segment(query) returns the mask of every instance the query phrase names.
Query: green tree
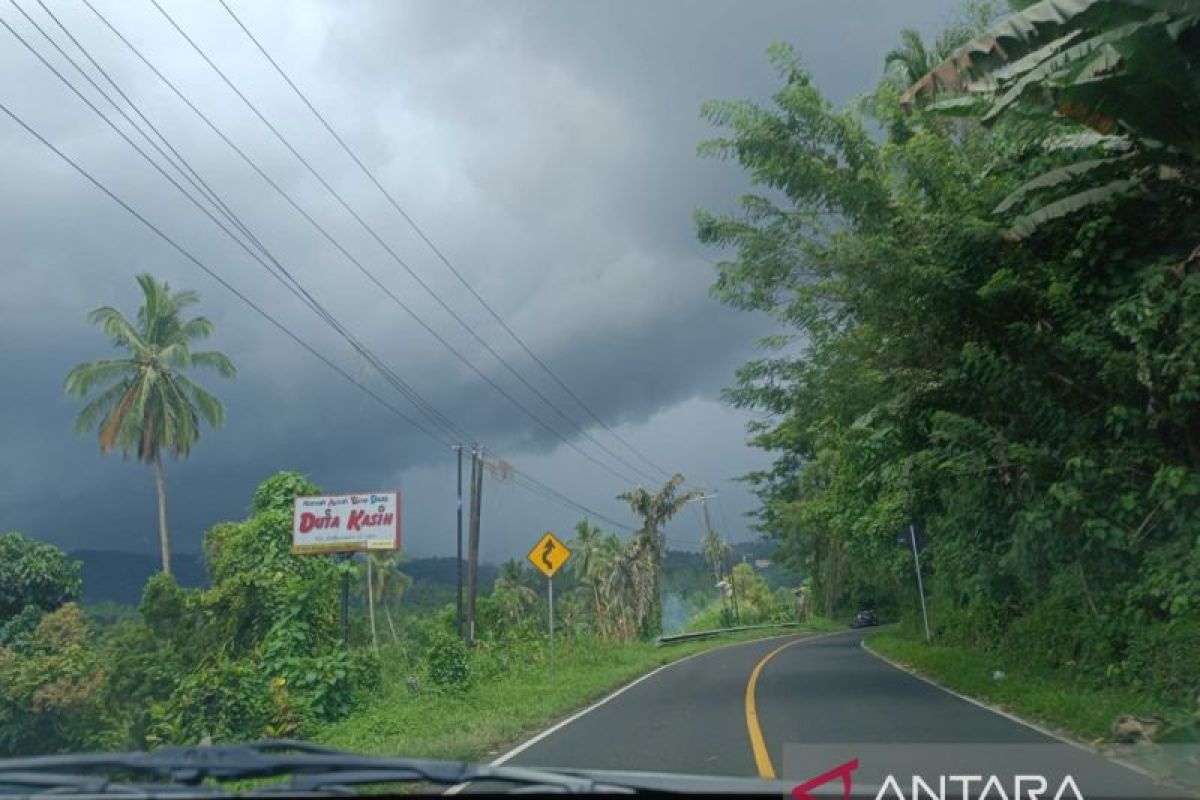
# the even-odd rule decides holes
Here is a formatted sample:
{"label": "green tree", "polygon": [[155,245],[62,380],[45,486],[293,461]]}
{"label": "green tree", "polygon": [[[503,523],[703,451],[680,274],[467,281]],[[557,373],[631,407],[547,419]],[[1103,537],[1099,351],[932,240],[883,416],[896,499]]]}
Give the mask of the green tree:
{"label": "green tree", "polygon": [[183,318],[183,312],[200,299],[192,289],[175,291],[146,273],[136,277],[144,299],[133,323],[116,308],[103,306],[87,315],[116,348],[127,351],[128,357],[80,363],[65,376],[65,391],[80,399],[99,391],[77,415],[76,428],[81,434],[98,426],[100,450],[105,453],[115,448],[153,466],[158,500],[158,515],[163,572],[170,573],[170,551],[165,484],[161,457],[163,450],[184,458],[200,436],[200,420],[215,428],[221,425],[224,415],[223,404],[184,373],[191,368],[212,369],[225,378],[235,375],[234,366],[226,356],[216,351],[192,352],[191,342],[209,337],[214,327],[206,317]]}
{"label": "green tree", "polygon": [[75,603],[68,603],[42,617],[35,629],[19,648],[0,647],[0,755],[8,756],[68,752],[112,746],[113,741],[103,699],[106,666],[90,643],[91,636],[82,610]]}
{"label": "green tree", "polygon": [[569,544],[574,556],[569,564],[579,583],[587,587],[590,595],[592,616],[597,630],[602,633],[607,630],[606,613],[602,588],[606,577],[611,568],[604,545],[605,533],[586,518],[578,522],[575,527],[575,536]]}
{"label": "green tree", "polygon": [[50,544],[38,541],[17,532],[0,534],[0,628],[10,618],[16,616],[29,606],[44,612],[53,611],[65,603],[78,600],[81,593],[80,561],[70,561],[62,550]]}
{"label": "green tree", "polygon": [[1116,197],[1165,190],[1194,196],[1200,189],[1200,66],[1200,2],[1148,3],[1125,0],[1082,0],[1073,3],[1039,2],[1015,14],[953,52],[943,54],[901,95],[900,104],[909,107],[920,101],[944,113],[976,118],[986,124],[1013,119],[1040,130],[1034,141],[1044,160],[1043,170],[1017,188],[996,207],[996,213],[1014,217],[1009,234],[1014,239],[1028,236],[1048,223],[1112,201]]}
{"label": "green tree", "polygon": [[1030,238],[1006,242],[1007,220],[993,212],[1000,202],[1059,162],[1040,148],[1055,122],[1002,115],[986,122],[980,109],[947,121],[944,108],[916,106],[904,126],[879,142],[869,131],[901,114],[894,85],[885,78],[873,101],[842,111],[825,101],[795,54],[782,45],[771,50],[782,81],[770,104],[707,103],[704,114],[727,134],[702,146],[702,153],[737,159],[757,186],[734,215],[697,214],[700,240],[736,251],[719,269],[713,293],[735,307],[770,313],[783,331],[763,342],[763,354],[740,368],[728,400],[767,413],[749,429],[752,442],[776,455],[770,467],[748,476],[763,503],[757,525],[779,541],[779,559],[812,580],[814,606],[832,612],[868,598],[875,605],[918,609],[909,557],[894,541],[906,520],[920,520],[927,534],[923,557],[934,635],[988,649],[1019,645],[1051,667],[1069,668],[1098,680],[1122,680],[1179,699],[1199,673],[1179,654],[1196,651],[1195,597],[1200,597],[1200,548],[1193,523],[1200,509],[1200,353],[1196,344],[1200,323],[1200,228],[1185,190],[1164,181],[1049,220]]}
{"label": "green tree", "polygon": [[633,513],[642,520],[642,526],[631,538],[628,555],[633,601],[639,634],[649,639],[661,632],[661,600],[662,562],[665,549],[665,539],[661,529],[696,493],[679,491],[685,479],[677,473],[659,490],[653,493],[640,486],[616,497],[627,503]]}

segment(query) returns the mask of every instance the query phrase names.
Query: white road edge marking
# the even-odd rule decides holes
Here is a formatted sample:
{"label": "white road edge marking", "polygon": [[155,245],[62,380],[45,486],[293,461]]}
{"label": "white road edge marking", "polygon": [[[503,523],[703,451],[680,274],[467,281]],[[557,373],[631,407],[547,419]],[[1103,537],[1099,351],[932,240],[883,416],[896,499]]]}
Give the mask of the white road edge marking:
{"label": "white road edge marking", "polygon": [[868,646],[864,637],[860,644],[861,648],[877,659],[919,680],[959,699],[1003,717],[1051,738],[1126,768],[1158,783],[1162,783],[1162,779],[1135,764],[1105,754],[1098,748],[1084,742],[1067,737],[1039,724],[1005,711],[1000,708],[953,690],[905,665],[888,658]]}
{"label": "white road edge marking", "polygon": [[[640,677],[624,685],[592,704],[535,735],[489,762],[489,766],[499,766],[534,745],[553,734],[567,725],[617,697],[642,682],[669,668],[683,663],[699,656],[716,652],[730,647],[759,643],[797,636],[793,633],[740,642],[732,643],[708,650],[700,651],[663,665]],[[454,795],[460,793],[469,783],[462,783],[450,787],[442,793],[446,795]],[[801,637],[806,641],[821,638],[840,633],[845,631],[835,631]]]}

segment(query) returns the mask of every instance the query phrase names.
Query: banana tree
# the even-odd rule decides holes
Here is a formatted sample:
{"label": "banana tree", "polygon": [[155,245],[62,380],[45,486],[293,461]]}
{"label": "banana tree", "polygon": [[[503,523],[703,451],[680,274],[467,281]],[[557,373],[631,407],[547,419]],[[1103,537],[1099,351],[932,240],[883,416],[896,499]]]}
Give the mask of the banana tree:
{"label": "banana tree", "polygon": [[642,519],[642,526],[632,537],[629,544],[629,555],[635,608],[640,633],[647,638],[657,635],[661,630],[661,600],[660,593],[662,564],[666,542],[660,529],[697,493],[691,491],[679,492],[685,478],[677,473],[657,492],[652,493],[640,487],[618,495],[617,499],[625,501],[636,516]]}
{"label": "banana tree", "polygon": [[1163,185],[1190,193],[1200,190],[1200,10],[1200,0],[1043,0],[1008,18],[954,52],[910,86],[900,99],[902,107],[938,114],[974,118],[989,126],[1001,120],[1040,123],[1050,131],[1040,141],[1041,150],[1061,163],[1018,188],[995,209],[998,214],[1015,214],[1008,233],[1011,239],[1025,238],[1050,222],[1121,197],[1139,195]]}

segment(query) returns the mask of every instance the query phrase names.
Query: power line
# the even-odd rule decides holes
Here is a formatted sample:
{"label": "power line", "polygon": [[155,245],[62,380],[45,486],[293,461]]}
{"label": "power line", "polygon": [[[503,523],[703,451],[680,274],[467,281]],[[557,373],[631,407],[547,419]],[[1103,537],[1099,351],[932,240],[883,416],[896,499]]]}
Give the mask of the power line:
{"label": "power line", "polygon": [[[636,473],[642,474],[637,468],[593,438],[518,372],[481,336],[438,295],[395,251],[378,233],[312,165],[279,130],[216,64],[161,5],[157,0],[149,1],[176,31],[267,128],[339,204],[376,242],[400,266],[474,339],[523,385],[582,435],[611,457]],[[627,475],[623,475],[587,453],[502,388],[417,317],[375,278],[367,274],[394,301],[404,308],[457,357],[481,378],[540,426],[564,443],[621,481],[631,482]]]}
{"label": "power line", "polygon": [[[458,436],[450,422],[363,345],[298,282],[274,257],[211,188],[93,57],[41,0],[38,3],[138,115],[163,142],[183,165],[176,164],[163,150],[54,40],[15,0],[9,1],[25,18],[89,83],[148,143],[237,228],[271,261],[282,276],[271,274],[339,333],[398,390],[437,425]],[[54,74],[146,160],[238,244],[249,251],[241,241],[217,221],[190,195],[101,112],[83,96],[81,92],[5,22],[4,26]],[[250,252],[269,273],[270,268]]]}
{"label": "power line", "polygon": [[231,8],[225,0],[217,0],[279,75],[365,175],[445,266],[531,359],[592,419],[619,442],[653,469],[665,476],[672,474],[655,463],[606,424],[576,393],[572,391],[544,361],[537,356],[459,271],[367,167],[355,152],[317,109]]}
{"label": "power line", "polygon": [[98,10],[87,0],[82,1],[116,37],[144,64],[195,114],[295,210],[344,256],[433,337],[485,382],[531,419],[596,465],[623,481],[628,481],[628,477],[616,472],[565,438],[495,382],[448,342],[388,288],[281,187],[207,116]]}
{"label": "power line", "polygon": [[386,409],[439,443],[445,444],[438,436],[379,396],[295,334],[266,311],[217,274],[206,264],[169,236],[107,187],[0,101],[0,110],[102,192],[188,260],[197,266],[223,287],[312,355],[369,396]]}
{"label": "power line", "polygon": [[[257,313],[306,350],[389,411],[424,433],[439,444],[450,446],[454,443],[445,439],[410,417],[382,398],[314,348],[273,317],[216,273],[202,261],[164,232],[157,226],[112,191],[75,161],[68,156],[6,106],[0,103],[0,109],[16,122],[32,136],[57,155],[86,179],[168,244],[238,298],[248,305]],[[239,239],[169,175],[143,150],[135,143],[92,103],[68,80],[56,69],[4,20],[0,18],[0,23],[29,50],[94,112],[120,135],[136,151],[179,191],[207,216],[215,224],[238,244],[262,266],[270,271],[269,267]],[[628,529],[627,527],[576,502],[554,489],[524,473],[520,472],[524,488],[534,487],[543,497],[569,506],[598,517],[616,526]],[[125,120],[146,137],[146,135],[115,103],[63,50],[32,19],[25,15],[29,20],[68,61],[87,78],[93,87],[120,111]],[[360,347],[350,334],[342,329],[338,329],[368,362],[377,369],[382,368],[377,358],[370,351]],[[253,234],[227,208],[216,193],[209,188],[215,202],[225,209],[232,221],[253,238]],[[283,284],[294,293],[298,290],[311,299],[300,285],[280,263],[274,262],[295,284],[296,288]],[[142,114],[114,82],[114,86],[134,109],[161,138],[162,134]],[[336,325],[336,319],[322,308],[313,300],[316,307],[312,309],[325,315],[331,323]],[[193,170],[183,157],[179,156],[183,165],[203,183],[203,179]],[[258,241],[254,239],[258,247],[274,260]],[[163,142],[176,154],[178,154],[164,137]],[[170,163],[170,158],[163,153],[161,148],[156,148]],[[101,70],[110,83],[113,79]],[[278,280],[283,280],[272,271],[270,272]],[[178,170],[179,165],[171,164]],[[77,40],[71,38],[79,47]]]}
{"label": "power line", "polygon": [[[437,424],[444,425],[439,419],[439,413],[409,386],[360,343],[300,285],[298,281],[275,259],[236,217],[216,198],[219,209],[224,207],[232,223],[240,227],[257,245],[272,262],[281,274],[277,273],[185,189],[109,118],[5,20],[0,19],[0,23],[49,70],[145,160],[228,236],[292,293],[296,295],[349,342],[353,348],[376,367],[392,385]],[[200,191],[195,181],[190,179],[185,172],[172,162],[170,158],[91,78],[14,0],[9,1],[49,43],[113,106],[132,127],[140,133],[171,164]]]}
{"label": "power line", "polygon": [[512,472],[508,477],[514,484],[542,497],[582,512],[586,515],[603,521],[608,524],[631,533],[632,528],[584,505],[573,500],[509,464],[508,469]]}
{"label": "power line", "polygon": [[[187,260],[197,266],[211,278],[264,319],[352,385],[374,400],[386,410],[420,431],[440,445],[453,445],[391,404],[305,341],[217,273],[203,261],[148,219],[30,125],[0,100],[0,110],[35,139],[52,152],[95,187]],[[516,483],[542,497],[581,511],[627,531],[631,528],[572,500],[560,492],[510,465],[513,475],[518,477]]]}

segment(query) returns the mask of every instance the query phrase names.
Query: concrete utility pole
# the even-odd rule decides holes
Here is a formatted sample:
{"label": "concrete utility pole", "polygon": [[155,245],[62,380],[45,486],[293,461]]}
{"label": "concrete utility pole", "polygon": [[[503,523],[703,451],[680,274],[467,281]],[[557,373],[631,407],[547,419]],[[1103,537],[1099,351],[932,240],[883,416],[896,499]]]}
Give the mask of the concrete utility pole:
{"label": "concrete utility pole", "polygon": [[[701,501],[705,531],[711,535],[712,529],[707,501],[719,494],[715,491],[710,492],[706,492],[692,499]],[[740,625],[740,615],[737,597],[737,588],[732,569],[728,569],[727,574],[730,587],[735,623]],[[725,558],[721,557],[721,570],[726,572]]]}
{"label": "concrete utility pole", "polygon": [[466,637],[467,643],[475,643],[475,631],[480,527],[483,474],[483,463],[481,449],[475,444],[472,451],[471,490],[471,507],[468,541],[467,580]]}
{"label": "concrete utility pole", "polygon": [[457,587],[456,602],[456,629],[460,637],[464,636],[463,613],[463,508],[462,485],[462,457],[463,446],[461,443],[453,446],[457,453],[457,537],[456,580]]}

